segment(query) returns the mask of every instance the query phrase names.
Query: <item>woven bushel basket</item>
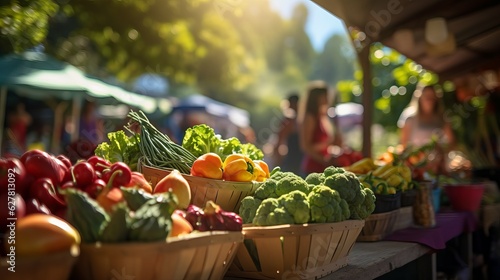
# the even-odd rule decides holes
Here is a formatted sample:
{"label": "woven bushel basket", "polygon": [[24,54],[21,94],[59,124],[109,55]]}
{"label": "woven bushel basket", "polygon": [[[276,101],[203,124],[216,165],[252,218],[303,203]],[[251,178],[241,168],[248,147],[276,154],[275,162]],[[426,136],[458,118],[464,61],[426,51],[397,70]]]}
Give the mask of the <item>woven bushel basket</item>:
{"label": "woven bushel basket", "polygon": [[[182,174],[182,175],[189,183],[191,191],[191,203],[200,207],[204,207],[207,201],[212,200],[224,210],[238,213],[239,211],[240,203],[243,198],[254,193],[261,183],[257,182],[237,182],[211,179]],[[149,166],[144,164],[143,160],[139,160],[138,169],[152,185],[154,187],[157,183],[157,182],[170,173],[173,169],[163,169]]]}
{"label": "woven bushel basket", "polygon": [[243,232],[231,232],[222,231],[218,232],[199,232],[172,238],[168,238],[166,242],[106,244],[82,244],[81,249],[81,255],[77,262],[71,279],[94,280],[127,279],[148,280],[160,279],[185,280],[195,279],[200,280],[219,280],[223,278],[239,246],[243,240]]}
{"label": "woven bushel basket", "polygon": [[291,224],[265,227],[244,226],[243,231],[245,238],[244,245],[240,246],[235,258],[226,275],[236,277],[255,279],[315,279],[329,274],[347,265],[348,256],[365,222],[361,220],[349,220],[335,223],[292,225]]}

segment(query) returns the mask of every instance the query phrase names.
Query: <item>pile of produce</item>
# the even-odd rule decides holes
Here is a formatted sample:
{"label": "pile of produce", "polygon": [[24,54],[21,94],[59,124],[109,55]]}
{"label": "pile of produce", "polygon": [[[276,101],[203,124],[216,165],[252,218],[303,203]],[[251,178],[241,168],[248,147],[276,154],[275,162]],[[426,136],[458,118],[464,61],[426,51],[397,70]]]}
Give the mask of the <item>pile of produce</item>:
{"label": "pile of produce", "polygon": [[395,194],[398,192],[405,192],[414,189],[416,184],[412,179],[412,172],[409,166],[403,163],[396,163],[392,161],[379,166],[374,163],[373,159],[369,158],[364,158],[345,168],[358,175],[359,179],[366,188],[370,188],[375,194],[382,195],[390,195]]}
{"label": "pile of produce", "polygon": [[256,189],[254,195],[243,198],[239,211],[244,223],[262,226],[285,224],[324,223],[340,222],[349,219],[364,219],[372,213],[375,207],[375,196],[371,190],[364,188],[355,174],[344,169],[330,166],[321,173],[311,173],[304,179],[294,173],[281,171],[277,169],[273,170],[269,179]]}
{"label": "pile of produce", "polygon": [[[174,142],[166,135],[153,126],[143,112],[137,112],[131,111],[128,115],[133,122],[128,126],[138,125],[139,132],[132,137],[139,139],[134,141],[144,159],[145,164],[152,167],[174,169],[184,174],[212,179],[243,182],[263,181],[269,177],[269,167],[263,160],[263,152],[253,144],[249,143],[242,144],[236,137],[225,139],[215,133],[214,129],[205,124],[196,125],[187,129],[181,145]],[[98,152],[109,150],[106,144],[101,148],[97,148]],[[120,148],[110,150],[117,150],[118,154],[122,154]],[[120,147],[124,146],[119,143],[115,146]],[[135,150],[131,149],[134,155]]]}

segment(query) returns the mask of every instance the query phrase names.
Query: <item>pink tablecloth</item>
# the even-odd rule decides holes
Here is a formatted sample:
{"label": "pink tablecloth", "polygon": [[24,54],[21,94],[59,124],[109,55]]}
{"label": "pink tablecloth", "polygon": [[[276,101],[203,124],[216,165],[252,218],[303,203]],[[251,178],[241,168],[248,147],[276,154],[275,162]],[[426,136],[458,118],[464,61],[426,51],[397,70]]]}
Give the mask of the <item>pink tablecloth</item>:
{"label": "pink tablecloth", "polygon": [[433,228],[421,228],[411,227],[394,232],[385,238],[385,240],[391,241],[414,242],[422,244],[437,250],[446,248],[446,242],[453,238],[458,236],[462,233],[467,232],[471,232],[475,230],[477,226],[477,222],[476,218],[472,212],[448,212],[446,213],[438,213],[436,216],[436,226]]}

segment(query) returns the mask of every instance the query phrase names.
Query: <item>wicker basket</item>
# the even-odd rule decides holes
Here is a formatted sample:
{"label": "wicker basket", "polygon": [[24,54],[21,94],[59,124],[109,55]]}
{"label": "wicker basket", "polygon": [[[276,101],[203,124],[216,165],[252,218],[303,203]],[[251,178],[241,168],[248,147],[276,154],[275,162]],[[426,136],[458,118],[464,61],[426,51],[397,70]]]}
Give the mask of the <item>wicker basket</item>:
{"label": "wicker basket", "polygon": [[312,279],[324,276],[337,270],[347,265],[347,258],[365,222],[361,220],[349,220],[337,223],[292,225],[285,225],[262,227],[244,226],[243,230],[245,237],[244,245],[240,246],[235,258],[226,275],[229,276],[256,279]]}
{"label": "wicker basket", "polygon": [[412,206],[408,206],[406,207],[402,207],[396,211],[398,211],[398,212],[393,230],[394,231],[396,231],[407,228],[413,225],[413,208]]}
{"label": "wicker basket", "polygon": [[163,279],[179,280],[184,279],[210,279],[217,280],[222,279],[236,253],[237,248],[243,240],[243,234],[239,232],[222,232],[214,232],[192,233],[188,235],[170,238],[165,242],[88,245],[81,245],[81,254],[71,279],[98,280],[121,279],[138,279],[142,280]]}
{"label": "wicker basket", "polygon": [[34,279],[69,280],[70,276],[73,267],[78,258],[79,252],[79,247],[75,245],[72,249],[65,252],[56,253],[37,257],[24,257],[16,256],[15,263],[15,272],[12,272],[7,269],[12,266],[8,262],[8,258],[2,258],[0,265],[0,279],[5,280]]}
{"label": "wicker basket", "polygon": [[[204,207],[207,201],[212,200],[221,207],[225,211],[239,212],[240,203],[243,198],[254,193],[255,191],[261,183],[255,182],[238,182],[210,179],[182,174],[186,179],[190,185],[192,198],[191,203],[200,207]],[[157,182],[170,173],[173,169],[162,169],[149,166],[143,163],[142,160],[139,160],[138,169],[151,184],[154,188]]]}
{"label": "wicker basket", "polygon": [[357,239],[357,241],[377,241],[381,240],[391,233],[392,233],[399,211],[400,210],[393,210],[393,211],[377,214],[371,214],[365,221],[365,225],[363,229]]}

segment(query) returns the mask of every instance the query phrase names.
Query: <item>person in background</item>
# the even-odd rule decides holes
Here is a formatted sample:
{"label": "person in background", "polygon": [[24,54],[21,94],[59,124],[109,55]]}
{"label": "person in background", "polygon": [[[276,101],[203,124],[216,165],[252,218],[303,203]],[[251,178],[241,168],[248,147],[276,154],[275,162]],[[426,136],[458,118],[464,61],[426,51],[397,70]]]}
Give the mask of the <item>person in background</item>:
{"label": "person in background", "polygon": [[96,102],[86,102],[83,107],[80,120],[79,129],[79,138],[83,141],[87,142],[95,146],[101,143],[104,139],[104,133],[103,122],[98,118],[97,107]]}
{"label": "person in background", "polygon": [[304,155],[301,166],[301,175],[306,177],[308,173],[317,172],[322,172],[327,166],[332,165],[337,166],[331,151],[334,147],[342,147],[343,141],[339,130],[334,127],[334,124],[327,114],[330,103],[331,91],[325,82],[321,81],[312,81],[309,86],[305,97],[305,101],[299,109],[299,125],[300,145]]}
{"label": "person in background", "polygon": [[86,159],[93,155],[95,149],[100,143],[104,141],[104,125],[102,120],[98,118],[97,105],[93,102],[86,102],[83,107],[80,118],[78,139],[70,144],[66,149],[65,153],[72,162],[75,162],[80,159]]}
{"label": "person in background", "polygon": [[292,92],[283,103],[283,118],[280,124],[279,130],[277,134],[277,139],[274,145],[274,164],[281,167],[282,171],[289,171],[299,175],[301,171],[300,168],[303,156],[303,153],[300,146],[299,133],[298,129],[297,116],[299,97],[298,93]]}
{"label": "person in background", "polygon": [[412,100],[408,108],[411,108],[412,101],[415,105],[412,113],[404,119],[400,119],[402,126],[400,143],[403,149],[408,148],[417,149],[435,140],[437,145],[432,150],[428,151],[424,158],[420,158],[419,161],[426,160],[425,168],[421,168],[422,172],[426,171],[432,174],[438,174],[445,173],[446,168],[445,163],[446,160],[445,155],[449,149],[452,149],[455,141],[454,135],[451,126],[444,118],[443,105],[441,100],[435,87],[430,85],[425,86],[418,86],[414,92]]}
{"label": "person in background", "polygon": [[32,122],[32,118],[30,114],[26,111],[24,103],[21,102],[16,105],[16,109],[10,112],[7,117],[8,125],[6,131],[7,138],[6,145],[6,157],[20,157],[26,150],[26,141],[28,128]]}
{"label": "person in background", "polygon": [[430,142],[433,137],[437,137],[442,142],[449,144],[454,144],[454,137],[453,132],[449,123],[445,121],[442,101],[438,96],[437,92],[434,86],[428,85],[423,87],[419,86],[414,92],[413,103],[416,103],[413,113],[406,117],[406,119],[402,120],[401,143],[404,147],[410,146],[419,147]]}

